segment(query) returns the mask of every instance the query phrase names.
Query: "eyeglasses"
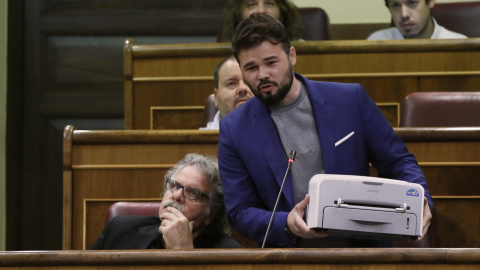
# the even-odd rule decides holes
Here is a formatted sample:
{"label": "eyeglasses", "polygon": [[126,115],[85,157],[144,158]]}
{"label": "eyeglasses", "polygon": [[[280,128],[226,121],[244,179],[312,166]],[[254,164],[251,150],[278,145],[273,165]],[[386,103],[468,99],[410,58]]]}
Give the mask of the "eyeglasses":
{"label": "eyeglasses", "polygon": [[184,189],[182,191],[183,196],[189,199],[193,200],[197,200],[200,196],[209,199],[209,196],[206,195],[199,190],[195,188],[181,185],[181,184],[176,181],[172,179],[167,179],[165,187],[168,191],[174,192],[180,189]]}

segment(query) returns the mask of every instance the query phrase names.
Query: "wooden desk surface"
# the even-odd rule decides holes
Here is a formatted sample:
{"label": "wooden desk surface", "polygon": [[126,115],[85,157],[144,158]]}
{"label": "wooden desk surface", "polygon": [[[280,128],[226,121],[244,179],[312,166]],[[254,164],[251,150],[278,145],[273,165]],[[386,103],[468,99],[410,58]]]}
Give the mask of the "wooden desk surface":
{"label": "wooden desk surface", "polygon": [[477,269],[480,265],[480,249],[405,249],[400,249],[238,249],[164,250],[132,250],[110,251],[20,251],[0,252],[0,269],[7,267],[11,269],[60,269],[243,269],[293,269],[297,270],[312,269],[403,269],[407,267],[411,269],[454,269],[458,270]]}

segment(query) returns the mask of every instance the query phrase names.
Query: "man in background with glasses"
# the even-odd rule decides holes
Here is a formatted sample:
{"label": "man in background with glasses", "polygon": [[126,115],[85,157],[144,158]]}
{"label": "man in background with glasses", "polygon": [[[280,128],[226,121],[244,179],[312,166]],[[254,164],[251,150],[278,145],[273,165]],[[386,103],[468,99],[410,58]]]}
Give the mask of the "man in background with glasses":
{"label": "man in background with glasses", "polygon": [[188,154],[172,168],[167,172],[164,178],[165,187],[158,217],[134,216],[117,216],[110,221],[91,248],[94,249],[182,249],[205,248],[242,248],[240,244],[228,236],[228,228],[225,222],[225,209],[222,189],[219,176],[217,159],[197,154]]}

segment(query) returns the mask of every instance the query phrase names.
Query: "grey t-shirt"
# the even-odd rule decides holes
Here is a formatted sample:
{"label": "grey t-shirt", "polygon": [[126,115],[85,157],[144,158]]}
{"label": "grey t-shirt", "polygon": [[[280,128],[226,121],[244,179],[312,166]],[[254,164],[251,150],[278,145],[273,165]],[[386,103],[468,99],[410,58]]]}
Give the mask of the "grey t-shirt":
{"label": "grey t-shirt", "polygon": [[287,157],[292,150],[296,150],[296,159],[291,168],[291,172],[293,184],[295,201],[297,203],[304,199],[308,191],[308,187],[309,181],[313,175],[317,174],[324,173],[324,168],[319,139],[315,120],[305,84],[301,83],[300,95],[291,103],[286,105],[270,106],[271,116],[277,127],[284,150]]}

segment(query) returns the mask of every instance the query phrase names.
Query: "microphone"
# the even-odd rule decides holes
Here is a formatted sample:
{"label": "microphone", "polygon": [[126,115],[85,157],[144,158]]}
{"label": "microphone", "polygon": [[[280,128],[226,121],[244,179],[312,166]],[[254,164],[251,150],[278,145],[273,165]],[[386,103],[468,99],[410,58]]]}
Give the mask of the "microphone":
{"label": "microphone", "polygon": [[291,166],[294,162],[296,155],[296,151],[292,149],[288,158],[287,171],[286,169],[285,175],[282,182],[279,193],[278,194],[277,199],[272,212],[271,218],[268,225],[264,239],[263,243],[262,244],[262,248],[264,248],[271,225],[274,217],[275,213],[280,197],[282,193],[283,187],[287,176]]}

